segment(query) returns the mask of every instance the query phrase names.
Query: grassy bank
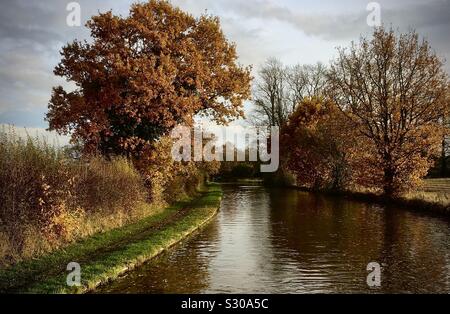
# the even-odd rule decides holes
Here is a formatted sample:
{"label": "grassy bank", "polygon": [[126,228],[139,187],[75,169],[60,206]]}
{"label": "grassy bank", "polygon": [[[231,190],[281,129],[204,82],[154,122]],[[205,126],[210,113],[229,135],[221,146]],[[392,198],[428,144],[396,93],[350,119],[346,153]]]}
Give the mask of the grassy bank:
{"label": "grassy bank", "polygon": [[[380,194],[364,191],[313,191],[309,189],[298,187],[294,187],[294,188],[313,193],[325,194],[333,196],[337,196],[359,201],[382,204],[388,206],[400,207],[406,209],[441,216],[450,217],[450,196],[447,190],[447,186],[443,189],[437,188],[435,185],[436,180],[425,180],[425,181],[421,188],[416,191],[410,192],[404,195],[392,198],[387,198]],[[450,183],[450,181],[444,180],[440,180],[440,182]]]}
{"label": "grassy bank", "polygon": [[[35,260],[23,262],[5,270],[0,271],[0,292],[53,293],[83,293],[94,289],[100,285],[116,278],[121,274],[138,266],[169,248],[200,228],[214,216],[218,209],[221,197],[221,189],[219,185],[208,185],[206,189],[197,197],[167,208],[160,213],[133,224],[94,236]],[[66,283],[67,272],[66,267],[69,262],[78,262],[81,267],[81,287],[68,287]]]}
{"label": "grassy bank", "polygon": [[406,196],[397,197],[393,198],[387,198],[381,195],[371,193],[353,192],[347,192],[342,194],[349,198],[367,202],[373,202],[390,206],[400,207],[405,209],[410,210],[432,214],[446,216],[450,216],[450,205],[442,202],[424,198],[419,194],[412,193]]}

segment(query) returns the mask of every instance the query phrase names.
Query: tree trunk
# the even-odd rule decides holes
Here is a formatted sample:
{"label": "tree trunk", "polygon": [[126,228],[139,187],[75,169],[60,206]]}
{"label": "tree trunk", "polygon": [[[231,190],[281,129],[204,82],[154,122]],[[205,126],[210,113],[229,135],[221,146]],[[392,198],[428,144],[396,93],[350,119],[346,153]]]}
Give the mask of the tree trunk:
{"label": "tree trunk", "polygon": [[392,164],[390,156],[385,156],[384,179],[383,177],[383,189],[384,195],[388,198],[390,198],[394,196],[397,191],[396,191],[394,182],[395,176],[395,171],[393,167],[392,168]]}
{"label": "tree trunk", "polygon": [[444,136],[442,143],[441,161],[441,177],[446,177],[447,175],[447,164],[446,147],[446,140]]}

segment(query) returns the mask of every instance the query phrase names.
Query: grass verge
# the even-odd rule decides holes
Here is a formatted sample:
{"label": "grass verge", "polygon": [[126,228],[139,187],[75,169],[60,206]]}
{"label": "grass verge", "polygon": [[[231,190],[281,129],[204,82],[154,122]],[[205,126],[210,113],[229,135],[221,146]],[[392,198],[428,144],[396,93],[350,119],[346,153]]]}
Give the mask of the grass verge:
{"label": "grass verge", "polygon": [[420,194],[413,194],[407,197],[402,196],[398,197],[390,198],[378,194],[367,192],[339,191],[314,191],[309,189],[298,187],[292,187],[305,192],[321,194],[345,198],[368,203],[373,203],[397,207],[430,215],[445,217],[450,217],[450,204],[423,198]]}
{"label": "grass verge", "polygon": [[[140,222],[90,237],[64,249],[35,260],[23,262],[5,270],[0,270],[0,292],[29,293],[84,293],[92,290],[99,286],[117,278],[121,274],[138,266],[161,253],[182,240],[208,222],[216,213],[219,207],[222,193],[219,185],[211,184],[199,197],[185,202],[181,202],[167,208],[161,213],[142,220]],[[66,268],[69,262],[78,262],[81,267],[81,287],[69,287],[66,283],[68,272]]]}

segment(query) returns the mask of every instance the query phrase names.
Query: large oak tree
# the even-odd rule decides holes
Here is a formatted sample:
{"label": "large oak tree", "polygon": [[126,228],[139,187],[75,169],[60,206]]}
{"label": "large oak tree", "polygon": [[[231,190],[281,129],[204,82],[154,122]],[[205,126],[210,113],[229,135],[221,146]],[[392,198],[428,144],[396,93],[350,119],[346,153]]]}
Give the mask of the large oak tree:
{"label": "large oak tree", "polygon": [[66,91],[60,86],[54,88],[47,116],[51,130],[72,134],[74,141],[81,141],[88,152],[96,151],[106,154],[119,154],[138,155],[150,144],[179,123],[191,123],[196,114],[210,115],[221,124],[243,115],[242,104],[250,96],[251,70],[238,65],[235,45],[227,41],[221,29],[218,18],[206,15],[196,18],[184,12],[165,1],[152,0],[146,3],[133,4],[128,17],[114,16],[111,11],[94,16],[87,24],[91,31],[92,41],[75,41],[62,48],[62,60],[53,72],[76,84],[76,90]]}
{"label": "large oak tree", "polygon": [[426,40],[421,41],[415,32],[397,35],[394,31],[378,28],[370,40],[362,38],[359,44],[353,44],[350,49],[341,49],[339,56],[332,65],[329,74],[329,91],[334,101],[352,122],[361,135],[359,144],[361,161],[355,169],[360,173],[360,182],[367,186],[381,187],[386,195],[391,196],[397,194],[410,187],[426,174],[431,164],[431,158],[438,150],[442,137],[443,128],[441,123],[442,117],[447,116],[449,102],[447,97],[448,79],[440,60],[432,50]]}

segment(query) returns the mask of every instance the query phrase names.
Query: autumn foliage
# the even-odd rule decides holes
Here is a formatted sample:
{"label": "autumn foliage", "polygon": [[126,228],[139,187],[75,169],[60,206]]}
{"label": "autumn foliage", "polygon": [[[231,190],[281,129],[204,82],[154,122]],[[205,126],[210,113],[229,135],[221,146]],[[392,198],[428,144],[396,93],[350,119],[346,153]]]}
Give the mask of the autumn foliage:
{"label": "autumn foliage", "polygon": [[336,190],[343,189],[348,182],[349,176],[349,155],[350,139],[353,132],[343,115],[333,102],[327,101],[320,97],[312,97],[303,99],[290,116],[286,125],[282,130],[281,139],[282,154],[287,157],[287,165],[297,178],[297,184],[314,189],[331,189]]}
{"label": "autumn foliage", "polygon": [[141,212],[147,198],[144,183],[140,174],[125,157],[117,157],[107,160],[100,156],[77,160],[67,155],[64,150],[53,147],[41,139],[29,137],[25,139],[18,137],[13,130],[0,129],[0,266],[25,258],[39,255],[91,234],[117,227],[152,213],[150,210]]}
{"label": "autumn foliage", "polygon": [[443,68],[442,62],[435,54],[426,40],[420,41],[416,32],[398,35],[393,31],[380,28],[375,31],[371,40],[362,39],[359,45],[354,44],[348,51],[340,50],[339,56],[333,63],[329,72],[329,95],[358,131],[360,136],[358,145],[362,150],[363,158],[359,158],[358,165],[355,169],[360,183],[365,186],[381,188],[387,196],[396,195],[415,186],[427,173],[433,162],[433,156],[438,155],[445,129],[442,122],[448,115],[449,104],[448,91],[448,77]]}
{"label": "autumn foliage", "polygon": [[380,28],[375,31],[371,41],[363,38],[359,44],[354,44],[348,49],[340,49],[338,57],[332,64],[326,75],[326,86],[323,98],[315,97],[301,101],[289,118],[283,133],[284,146],[289,148],[286,153],[289,157],[288,167],[294,172],[300,185],[316,188],[343,188],[350,189],[355,186],[378,190],[389,196],[396,196],[415,187],[428,172],[441,148],[443,136],[448,131],[443,123],[448,116],[449,103],[448,78],[443,68],[443,64],[431,49],[427,41],[420,42],[415,32],[397,35],[394,31]]}
{"label": "autumn foliage", "polygon": [[[53,72],[74,84],[75,88],[69,92],[59,85],[53,89],[47,117],[51,130],[72,135],[72,140],[83,149],[75,158],[61,150],[29,138],[25,141],[0,131],[0,243],[10,243],[8,250],[0,247],[0,265],[38,255],[97,232],[105,231],[153,214],[153,206],[159,207],[179,199],[199,187],[205,178],[216,173],[254,176],[254,168],[248,164],[221,164],[217,162],[175,162],[170,155],[173,141],[168,132],[179,124],[192,125],[196,116],[206,115],[222,125],[243,115],[243,102],[250,97],[251,69],[239,65],[235,46],[225,38],[218,18],[206,15],[196,18],[165,1],[151,0],[132,5],[128,17],[116,16],[111,11],[93,16],[87,25],[91,32],[91,40],[70,42],[61,51],[62,59]],[[442,150],[449,114],[449,80],[442,63],[425,40],[421,41],[416,33],[399,34],[379,27],[370,40],[365,38],[347,49],[341,49],[329,68],[323,65],[286,67],[276,59],[270,59],[261,70],[254,90],[255,124],[277,125],[281,128],[281,165],[295,175],[298,185],[312,189],[347,190],[363,187],[394,197],[415,187],[428,172],[435,158]],[[27,245],[27,239],[42,239],[51,247]]]}
{"label": "autumn foliage", "polygon": [[111,11],[94,16],[87,24],[91,31],[92,41],[74,41],[63,48],[61,61],[55,69],[55,74],[75,83],[77,88],[69,93],[60,86],[54,88],[47,116],[51,129],[65,134],[73,131],[73,140],[82,141],[87,152],[100,152],[104,154],[116,154],[139,155],[150,144],[176,125],[182,123],[190,124],[195,115],[202,114],[210,116],[220,123],[225,123],[232,119],[243,115],[242,102],[250,96],[250,69],[241,67],[236,63],[237,57],[235,45],[227,41],[220,27],[219,19],[208,15],[195,18],[165,1],[152,0],[145,3],[133,4],[127,17],[113,15]]}
{"label": "autumn foliage", "polygon": [[97,232],[108,230],[147,217],[168,204],[194,194],[209,175],[215,173],[220,166],[216,163],[190,162],[175,162],[171,155],[173,140],[169,136],[169,131],[178,124],[192,125],[196,116],[205,115],[220,123],[226,123],[243,115],[243,101],[250,96],[250,69],[238,65],[235,45],[229,42],[222,32],[218,18],[207,15],[195,18],[165,1],[153,0],[132,5],[128,17],[113,15],[112,11],[95,15],[87,24],[91,32],[90,41],[75,41],[66,45],[61,51],[62,59],[53,72],[75,85],[74,90],[65,90],[62,86],[54,87],[47,116],[51,130],[72,135],[72,154],[30,138],[23,140],[0,129],[0,223],[0,264],[13,263],[21,259],[36,256]]}

